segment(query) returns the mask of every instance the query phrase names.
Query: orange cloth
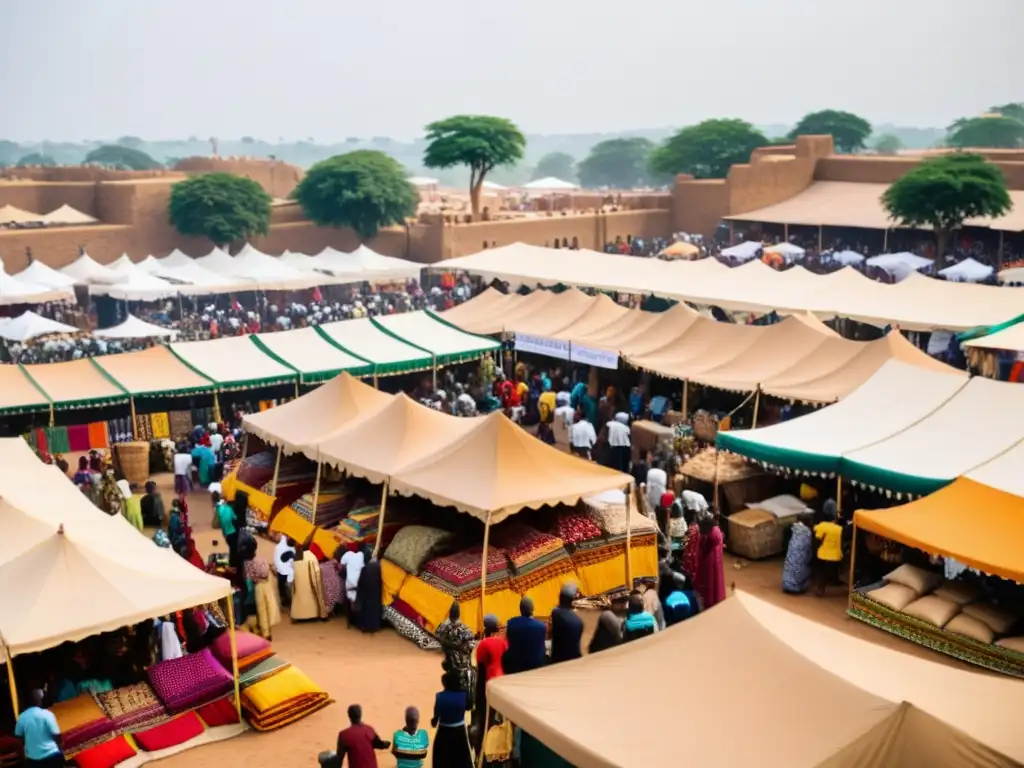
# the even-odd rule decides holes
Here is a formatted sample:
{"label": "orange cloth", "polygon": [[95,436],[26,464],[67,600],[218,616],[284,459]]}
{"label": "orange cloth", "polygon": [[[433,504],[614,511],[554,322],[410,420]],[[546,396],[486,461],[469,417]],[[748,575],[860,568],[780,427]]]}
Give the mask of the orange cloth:
{"label": "orange cloth", "polygon": [[108,426],[106,422],[96,422],[88,425],[88,437],[90,449],[105,449],[109,448]]}

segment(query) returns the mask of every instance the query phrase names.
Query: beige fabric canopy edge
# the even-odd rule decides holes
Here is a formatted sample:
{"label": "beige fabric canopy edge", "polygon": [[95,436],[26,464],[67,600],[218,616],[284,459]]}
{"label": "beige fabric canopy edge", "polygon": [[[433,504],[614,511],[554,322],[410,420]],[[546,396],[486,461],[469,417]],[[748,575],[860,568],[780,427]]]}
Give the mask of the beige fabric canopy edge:
{"label": "beige fabric canopy edge", "polygon": [[[836,632],[746,594],[738,593],[718,606],[664,632],[569,662],[495,680],[486,686],[489,704],[578,768],[675,768],[684,749],[688,765],[764,765],[766,743],[785,745],[784,764],[793,767],[880,768],[893,765],[1016,766],[1024,756],[1024,739],[1013,725],[1014,713],[1024,701],[1024,687],[1017,681],[976,674],[918,659]],[[606,719],[609,686],[615,687],[616,709],[643,712],[649,728],[594,727]],[[700,739],[651,738],[650,733],[673,733],[681,722]],[[727,656],[729,664],[679,664],[679,658],[705,658],[710,654]],[[744,723],[744,738],[735,737],[736,720]],[[699,695],[678,697],[679,689],[699,691]],[[629,685],[614,686],[627,676]]]}

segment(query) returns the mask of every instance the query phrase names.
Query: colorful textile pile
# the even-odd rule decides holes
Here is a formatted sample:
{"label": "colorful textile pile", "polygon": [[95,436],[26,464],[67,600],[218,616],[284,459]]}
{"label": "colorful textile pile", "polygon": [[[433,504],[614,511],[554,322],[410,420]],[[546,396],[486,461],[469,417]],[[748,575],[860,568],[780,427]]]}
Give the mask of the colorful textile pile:
{"label": "colorful textile pile", "polygon": [[310,540],[316,528],[308,521],[301,517],[290,507],[286,507],[272,517],[269,528],[270,532],[282,534],[303,545]]}
{"label": "colorful textile pile", "polygon": [[292,508],[305,519],[324,527],[332,527],[343,519],[351,501],[345,492],[337,488],[326,487],[322,485],[317,500],[317,507],[315,511],[313,507],[314,493],[306,493],[291,504]]}
{"label": "colorful textile pile", "polygon": [[107,736],[115,730],[115,725],[96,701],[91,694],[83,693],[69,700],[54,704],[50,709],[57,721],[65,750],[73,750]]}
{"label": "colorful textile pile", "polygon": [[108,422],[95,422],[87,425],[89,445],[89,449],[108,449],[110,444],[110,440],[108,432]]}
{"label": "colorful textile pile", "polygon": [[148,729],[132,733],[134,742],[145,752],[154,752],[180,745],[201,735],[205,729],[204,723],[195,712],[189,712],[173,718],[164,723]]}
{"label": "colorful textile pile", "polygon": [[89,440],[89,425],[75,425],[67,427],[67,431],[69,451],[76,452],[86,452],[90,449]]}
{"label": "colorful textile pile", "polygon": [[188,438],[193,428],[192,417],[190,411],[173,411],[168,414],[170,439],[177,441]]}
{"label": "colorful textile pile", "polygon": [[272,731],[294,722],[333,703],[328,695],[298,669],[290,665],[277,673],[247,687],[242,695],[242,707],[252,727],[259,731]]}
{"label": "colorful textile pile", "polygon": [[222,696],[233,688],[233,677],[215,659],[209,648],[202,651],[179,658],[162,661],[151,667],[147,671],[152,688],[170,713],[178,713],[201,705]]}
{"label": "colorful textile pile", "polygon": [[260,488],[272,480],[276,458],[276,450],[266,450],[245,457],[240,463],[237,474],[237,479],[241,482],[254,488]]}
{"label": "colorful textile pile", "polygon": [[167,712],[164,706],[148,683],[142,682],[95,695],[97,700],[113,723],[116,730],[122,732],[145,723],[154,723],[166,718]]}
{"label": "colorful textile pile", "polygon": [[561,539],[515,521],[496,530],[495,541],[506,550],[514,571],[511,580],[511,588],[522,596],[530,593],[532,589],[552,580],[559,582],[555,591],[555,603],[545,599],[542,604],[549,609],[543,612],[535,598],[535,608],[538,615],[546,615],[557,603],[557,593],[565,579],[559,578],[573,573],[573,565]]}
{"label": "colorful textile pile", "polygon": [[290,664],[279,657],[274,655],[240,673],[239,677],[240,683],[240,688],[243,690],[253,685],[286,669]]}
{"label": "colorful textile pile", "polygon": [[340,522],[338,526],[339,531],[345,537],[355,541],[363,541],[376,538],[380,516],[379,506],[363,506],[349,512]]}
{"label": "colorful textile pile", "polygon": [[[239,672],[245,671],[265,661],[274,655],[273,650],[269,641],[257,635],[243,631],[236,631],[235,633]],[[232,670],[232,659],[229,632],[224,632],[216,638],[210,646],[211,654],[229,674]]]}
{"label": "colorful textile pile", "polygon": [[154,436],[151,418],[149,414],[137,414],[135,417],[135,429],[134,431],[135,439],[141,441],[149,441],[155,438]]}
{"label": "colorful textile pile", "polygon": [[604,538],[602,531],[596,523],[582,511],[573,509],[569,510],[560,510],[557,514],[556,524],[558,535],[566,544],[576,544],[580,542]]}
{"label": "colorful textile pile", "polygon": [[[424,564],[419,575],[422,580],[461,602],[479,598],[481,586],[483,551],[482,545],[451,554],[432,559]],[[510,577],[508,560],[504,551],[497,547],[489,546],[487,556],[487,583],[489,591],[508,587]]]}
{"label": "colorful textile pile", "polygon": [[397,597],[402,587],[407,576],[406,572],[398,566],[388,560],[382,558],[380,560],[382,583],[382,601],[384,605],[390,605]]}
{"label": "colorful textile pile", "polygon": [[392,604],[383,608],[383,617],[397,632],[401,636],[411,640],[424,650],[440,650],[441,644],[415,620],[409,618]]}
{"label": "colorful textile pile", "polygon": [[108,433],[109,439],[111,444],[133,440],[131,417],[123,417],[121,418],[112,419],[107,422]]}
{"label": "colorful textile pile", "polygon": [[441,529],[419,525],[410,525],[403,527],[397,534],[383,555],[410,574],[418,573],[425,562],[450,550],[456,539],[455,534]]}
{"label": "colorful textile pile", "polygon": [[412,609],[415,614],[423,619],[423,628],[428,632],[433,633],[439,624],[447,618],[448,612],[453,602],[453,597],[415,575],[409,574],[405,579],[398,594],[398,598],[405,602]]}

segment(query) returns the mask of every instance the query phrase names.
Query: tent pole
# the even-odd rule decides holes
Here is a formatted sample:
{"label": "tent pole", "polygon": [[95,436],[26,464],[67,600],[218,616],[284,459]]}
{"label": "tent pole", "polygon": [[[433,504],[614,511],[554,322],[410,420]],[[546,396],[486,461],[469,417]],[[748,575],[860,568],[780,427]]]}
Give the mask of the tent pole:
{"label": "tent pole", "polygon": [[633,587],[631,567],[631,498],[633,494],[633,488],[631,484],[626,486],[625,491],[626,536],[625,549],[625,573],[626,587],[627,591],[631,591]]}
{"label": "tent pole", "polygon": [[53,403],[52,404],[52,400],[49,405],[49,426],[52,428],[55,424],[55,411]]}
{"label": "tent pole", "polygon": [[842,478],[841,474],[837,474],[836,493],[836,508],[837,518],[841,519],[842,515]]}
{"label": "tent pole", "polygon": [[270,490],[270,495],[276,497],[276,491],[283,448],[279,446],[277,452],[272,480]]}
{"label": "tent pole", "polygon": [[132,437],[134,441],[136,434],[137,427],[136,424],[136,410],[133,396],[130,395],[129,400],[130,405],[131,425]]}
{"label": "tent pole", "polygon": [[437,387],[437,360],[436,355],[432,355],[432,391],[436,391]]}
{"label": "tent pole", "polygon": [[[489,540],[492,512],[488,511],[485,527],[483,543],[482,568],[481,571],[481,589],[479,619],[482,633],[483,620],[485,613],[485,600],[487,573],[487,567]],[[485,722],[485,735],[486,733],[486,720]]]}
{"label": "tent pole", "polygon": [[755,390],[755,395],[753,413],[752,428],[756,428],[757,426],[759,407],[760,390],[759,387]]}
{"label": "tent pole", "polygon": [[247,457],[248,453],[247,451],[248,447],[249,434],[247,431],[243,436],[242,452],[241,457],[243,459]]}
{"label": "tent pole", "polygon": [[322,464],[318,456],[317,470],[314,489],[313,501],[312,524],[315,526],[321,478]]}
{"label": "tent pole", "polygon": [[299,387],[299,377],[297,377],[295,381],[295,385],[294,389],[295,393],[295,397],[298,398],[300,394]]}
{"label": "tent pole", "polygon": [[242,720],[240,693],[240,685],[238,665],[236,633],[235,627],[234,604],[234,594],[228,596],[227,605],[227,615],[229,626],[229,633],[230,647],[232,659],[232,673],[234,681],[234,690],[236,711],[240,724]]}
{"label": "tent pole", "polygon": [[1001,229],[999,233],[998,249],[996,257],[996,266],[997,272],[1002,270],[1003,262],[1004,233]]}
{"label": "tent pole", "polygon": [[785,225],[784,223],[784,239],[787,243],[789,240],[789,226],[787,222]]}
{"label": "tent pole", "polygon": [[374,373],[373,378],[373,386],[375,390],[379,390],[379,384],[378,377],[376,373]]}
{"label": "tent pole", "polygon": [[820,255],[823,249],[823,227],[819,224],[818,231],[818,255]]}
{"label": "tent pole", "polygon": [[688,380],[684,379],[683,381],[682,398],[682,416],[684,422],[688,420]]}
{"label": "tent pole", "polygon": [[883,243],[883,253],[888,253],[888,239],[889,229],[884,230]]}
{"label": "tent pole", "polygon": [[372,559],[378,559],[379,553],[381,547],[384,527],[384,522],[389,491],[390,478],[386,478],[382,490],[382,495],[379,513],[378,524],[378,529],[377,536],[372,555]]}
{"label": "tent pole", "polygon": [[6,659],[7,672],[11,698],[13,709],[15,720],[20,713],[20,708],[17,687],[13,667],[13,660],[9,648],[5,642],[4,648]]}
{"label": "tent pole", "polygon": [[719,515],[719,474],[720,458],[722,453],[721,449],[716,447],[716,452],[715,467],[713,489],[713,508],[716,515]]}
{"label": "tent pole", "polygon": [[852,610],[854,584],[855,562],[857,546],[857,525],[854,517],[849,572],[848,595],[848,610]]}
{"label": "tent pole", "polygon": [[493,709],[489,703],[486,709],[484,722],[483,726],[484,730],[484,738],[481,744],[480,750],[476,758],[476,768],[483,768],[484,758],[485,753],[484,749],[488,727]]}
{"label": "tent pole", "polygon": [[215,390],[213,394],[214,417],[215,421],[219,424],[222,420],[221,416],[221,412],[218,394]]}

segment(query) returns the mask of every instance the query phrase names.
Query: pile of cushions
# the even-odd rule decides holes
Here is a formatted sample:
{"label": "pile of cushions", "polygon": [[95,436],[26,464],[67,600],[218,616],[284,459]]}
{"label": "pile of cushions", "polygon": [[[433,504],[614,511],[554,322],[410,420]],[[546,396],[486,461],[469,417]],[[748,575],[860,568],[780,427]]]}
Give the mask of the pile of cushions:
{"label": "pile of cushions", "polygon": [[353,510],[344,517],[338,526],[338,531],[348,540],[364,542],[370,540],[375,540],[378,530],[380,511],[378,506],[365,506]]}
{"label": "pile of cushions", "polygon": [[237,480],[257,490],[272,481],[276,457],[276,450],[267,450],[245,457],[239,464],[237,475]]}
{"label": "pile of cushions", "polygon": [[[479,598],[481,587],[483,552],[482,546],[477,546],[463,551],[431,559],[424,564],[419,575],[422,580],[461,602],[467,600]],[[506,554],[502,549],[489,545],[487,557],[487,580],[488,590],[500,589],[508,586],[510,576]]]}
{"label": "pile of cushions", "polygon": [[71,699],[54,704],[50,710],[55,716],[61,733],[64,749],[70,751],[107,736],[114,732],[116,725],[92,695],[88,693],[83,693]]}
{"label": "pile of cushions", "polygon": [[[238,668],[241,673],[270,658],[274,655],[272,647],[269,641],[257,635],[243,631],[236,631],[235,635],[238,660]],[[230,674],[232,670],[232,661],[229,632],[224,632],[215,639],[209,650],[218,663]]]}
{"label": "pile of cushions", "polygon": [[[557,593],[561,586],[560,577],[574,573],[574,567],[562,540],[515,521],[496,530],[495,540],[506,552],[513,568],[511,586],[514,591],[522,595],[529,593],[533,588],[553,580],[560,582],[555,590],[557,604]],[[538,615],[548,615],[553,604],[549,608],[545,599],[544,611],[541,605],[534,605]]]}
{"label": "pile of cushions", "polygon": [[114,724],[116,731],[123,732],[143,724],[157,722],[167,717],[167,710],[148,683],[143,682],[111,690],[113,691],[97,694],[96,698]]}
{"label": "pile of cushions", "polygon": [[429,560],[452,550],[456,537],[451,532],[429,526],[409,525],[400,530],[386,549],[384,557],[411,574],[418,573],[424,564]]}
{"label": "pile of cushions", "polygon": [[[986,601],[982,591],[965,582],[943,580],[940,575],[905,563],[885,576],[883,586],[868,591],[864,594],[872,601],[924,623],[984,644],[992,644],[999,637],[1009,635],[1021,618]],[[995,644],[1024,653],[1024,637],[1006,637]]]}
{"label": "pile of cushions", "polygon": [[299,670],[291,666],[285,666],[276,672],[246,687],[242,693],[242,707],[251,726],[260,731],[270,731],[279,729],[327,706],[332,702],[328,695]]}
{"label": "pile of cushions", "polygon": [[567,545],[573,545],[590,540],[603,539],[603,532],[596,523],[582,511],[577,509],[561,510],[556,515],[556,529],[558,537]]}
{"label": "pile of cushions", "polygon": [[[175,659],[164,660],[150,667],[147,671],[150,684],[170,714],[178,713],[204,704],[233,690],[233,677],[214,656],[210,648]],[[230,651],[228,657],[230,663]]]}

